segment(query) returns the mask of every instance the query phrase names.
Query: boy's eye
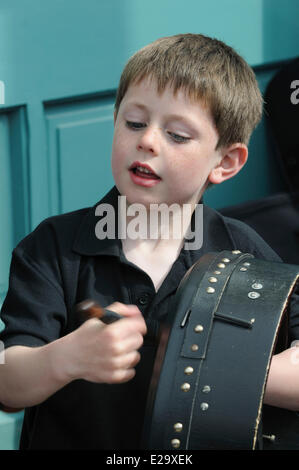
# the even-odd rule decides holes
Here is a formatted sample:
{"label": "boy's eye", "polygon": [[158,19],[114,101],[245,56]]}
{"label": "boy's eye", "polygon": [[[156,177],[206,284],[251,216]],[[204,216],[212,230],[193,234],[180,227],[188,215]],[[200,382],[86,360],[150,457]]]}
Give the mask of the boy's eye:
{"label": "boy's eye", "polygon": [[[189,141],[190,139],[190,137],[186,137],[172,132],[168,131],[168,134],[171,138],[173,140],[177,143],[185,143]],[[146,123],[140,122],[130,121],[126,121],[126,125],[129,129],[137,131],[136,130],[142,129],[146,127]]]}
{"label": "boy's eye", "polygon": [[189,141],[191,139],[188,137],[182,136],[175,133],[169,132],[168,133],[175,142],[180,143],[184,143]]}
{"label": "boy's eye", "polygon": [[126,121],[126,126],[131,129],[136,130],[140,129],[145,127],[145,124],[141,122],[138,122]]}

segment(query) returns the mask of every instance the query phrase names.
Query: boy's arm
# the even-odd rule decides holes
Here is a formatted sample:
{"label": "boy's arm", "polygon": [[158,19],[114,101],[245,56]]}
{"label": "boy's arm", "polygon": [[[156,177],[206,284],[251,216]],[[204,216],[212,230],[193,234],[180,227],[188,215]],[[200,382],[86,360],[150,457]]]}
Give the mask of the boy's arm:
{"label": "boy's arm", "polygon": [[299,347],[292,347],[278,354],[273,356],[269,372],[264,398],[264,403],[270,405],[296,411],[299,411]]}
{"label": "boy's arm", "polygon": [[43,401],[58,390],[68,383],[67,376],[63,377],[63,372],[58,373],[61,366],[59,359],[56,363],[55,358],[58,344],[54,341],[48,345],[40,347],[13,346],[5,350],[5,363],[0,365],[0,403],[6,407],[19,409],[35,405]]}
{"label": "boy's arm", "polygon": [[87,321],[75,331],[63,337],[44,346],[36,347],[12,346],[5,351],[5,363],[0,365],[0,402],[7,407],[22,408],[36,405],[42,402],[73,380],[82,379],[99,383],[119,383],[129,381],[135,374],[134,366],[140,361],[140,355],[138,351],[143,342],[143,336],[146,332],[145,322],[138,308],[118,303],[114,303],[108,308],[126,317],[110,325],[105,325],[99,320],[94,318]]}

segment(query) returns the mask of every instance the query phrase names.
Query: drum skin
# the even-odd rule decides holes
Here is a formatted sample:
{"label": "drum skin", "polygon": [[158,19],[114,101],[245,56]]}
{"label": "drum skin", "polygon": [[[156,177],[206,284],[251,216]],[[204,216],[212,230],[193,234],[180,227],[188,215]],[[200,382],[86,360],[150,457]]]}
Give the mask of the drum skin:
{"label": "drum skin", "polygon": [[[263,397],[271,359],[275,349],[281,325],[287,321],[287,308],[291,294],[298,280],[299,266],[257,260],[253,255],[236,250],[206,254],[190,268],[182,280],[171,305],[167,321],[162,328],[148,399],[142,446],[147,449],[189,450],[262,449],[275,442],[279,442],[279,436],[274,437],[263,433]],[[299,438],[299,422],[296,414],[294,428]],[[295,413],[277,409],[290,415],[293,420]]]}

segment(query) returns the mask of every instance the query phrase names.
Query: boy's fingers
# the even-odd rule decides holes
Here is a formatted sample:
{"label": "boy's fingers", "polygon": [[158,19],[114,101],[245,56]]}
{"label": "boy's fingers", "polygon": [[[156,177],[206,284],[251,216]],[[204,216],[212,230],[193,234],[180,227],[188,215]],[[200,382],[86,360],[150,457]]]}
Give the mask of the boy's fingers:
{"label": "boy's fingers", "polygon": [[109,325],[115,323],[124,318],[129,319],[133,319],[137,321],[135,324],[131,324],[131,327],[135,328],[139,331],[145,336],[147,330],[145,321],[139,309],[136,305],[127,305],[119,302],[115,302],[111,304],[105,308],[102,308],[98,303],[91,299],[88,299],[84,301],[77,304],[77,311],[85,317],[85,319],[97,319],[99,323],[102,327],[104,324]]}
{"label": "boy's fingers", "polygon": [[108,324],[113,322],[119,319],[124,316],[130,316],[141,315],[140,311],[136,305],[126,305],[119,302],[115,302],[108,306],[109,307],[104,308],[92,299],[87,299],[76,304],[76,311],[81,315],[86,318],[95,318],[102,319],[103,322]]}
{"label": "boy's fingers", "polygon": [[136,351],[142,346],[143,342],[143,335],[139,332],[134,331],[133,334],[126,334],[126,336],[120,337],[114,341],[110,342],[109,346],[108,346],[111,353],[114,357],[125,355],[132,351]]}
{"label": "boy's fingers", "polygon": [[108,365],[115,370],[128,369],[134,368],[139,362],[141,357],[140,353],[137,351],[132,351],[128,353],[115,358],[115,357],[110,360]]}
{"label": "boy's fingers", "polygon": [[142,315],[139,309],[136,305],[126,305],[119,302],[115,302],[110,305],[106,307],[107,309],[115,312],[119,314],[124,316],[129,317],[137,315]]}
{"label": "boy's fingers", "polygon": [[134,368],[130,368],[132,369],[123,369],[115,371],[106,381],[106,383],[111,384],[118,383],[116,384],[128,382],[129,381],[135,376],[136,372]]}
{"label": "boy's fingers", "polygon": [[[147,330],[146,324],[144,319],[141,315],[137,317],[125,318],[121,319],[120,321],[123,327],[122,334],[122,338],[124,339],[127,337],[133,336],[138,333],[142,334],[142,339],[143,341],[143,336],[146,334]],[[113,326],[115,325],[116,327],[116,322]]]}
{"label": "boy's fingers", "polygon": [[126,318],[123,319],[130,319],[131,329],[137,329],[142,335],[146,335],[147,329],[146,324],[143,316],[139,309],[136,305],[127,305],[116,302],[107,307],[107,309],[116,312]]}

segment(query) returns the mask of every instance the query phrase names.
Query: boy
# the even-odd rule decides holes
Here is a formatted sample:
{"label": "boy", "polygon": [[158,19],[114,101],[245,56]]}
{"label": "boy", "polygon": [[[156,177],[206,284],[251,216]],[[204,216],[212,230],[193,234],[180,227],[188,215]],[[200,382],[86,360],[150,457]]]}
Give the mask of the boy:
{"label": "boy", "polygon": [[[184,226],[180,237],[163,237],[165,226],[161,222],[156,228],[156,237],[97,238],[95,231],[97,206],[46,220],[14,250],[11,269],[10,287],[1,312],[6,328],[0,337],[6,346],[6,364],[0,367],[0,401],[7,406],[26,408],[21,444],[22,449],[50,448],[55,449],[139,449],[147,393],[157,345],[157,330],[167,313],[170,300],[187,269],[206,252],[228,249],[238,249],[275,262],[279,259],[253,231],[241,223],[223,217],[215,211],[204,207],[203,233],[203,247],[193,250],[185,249],[184,238],[191,219]],[[141,50],[130,59],[122,74],[115,106],[115,129],[112,152],[112,170],[116,186],[99,202],[113,207],[117,214],[125,217],[127,225],[132,221],[132,214],[117,207],[118,195],[126,196],[126,209],[136,202],[146,210],[146,222],[150,221],[151,205],[165,203],[168,207],[174,203],[180,208],[187,205],[194,210],[209,183],[217,184],[234,176],[246,163],[248,138],[261,117],[262,99],[252,71],[234,51],[219,41],[199,35],[185,34],[159,40]],[[299,381],[297,368],[290,365],[288,350],[273,358],[265,399],[268,404],[299,410]],[[125,318],[106,326],[98,319],[83,320],[75,311],[76,303],[91,297],[101,305],[122,314]],[[298,337],[298,310],[293,309],[291,320],[291,339]]]}

